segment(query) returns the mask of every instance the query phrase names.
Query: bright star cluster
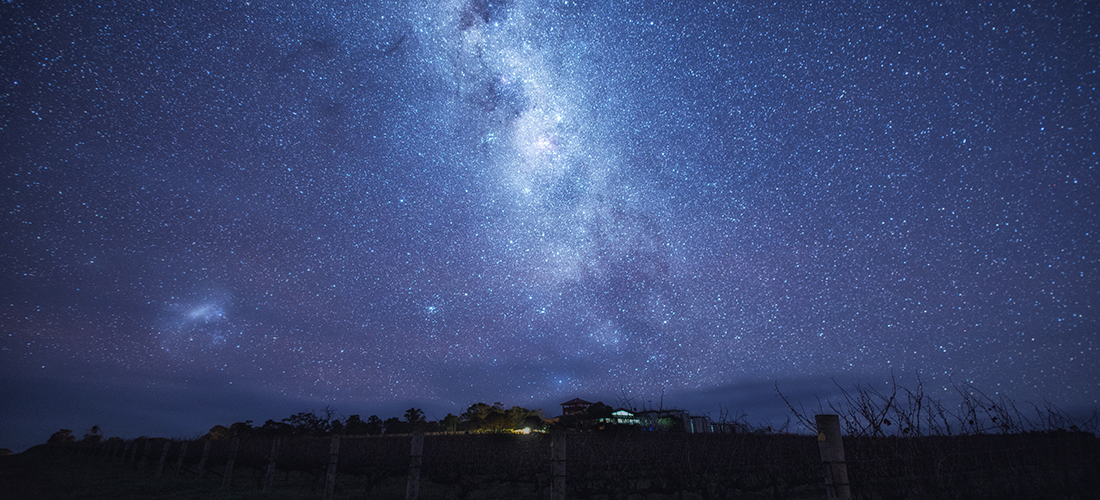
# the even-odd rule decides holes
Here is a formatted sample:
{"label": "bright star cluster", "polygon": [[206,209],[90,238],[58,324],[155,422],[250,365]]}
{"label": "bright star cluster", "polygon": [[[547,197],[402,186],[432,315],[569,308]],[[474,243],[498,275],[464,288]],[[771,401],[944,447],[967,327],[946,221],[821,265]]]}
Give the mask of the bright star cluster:
{"label": "bright star cluster", "polygon": [[334,406],[348,413],[397,415],[411,405],[444,415],[482,400],[545,408],[572,398],[662,397],[682,406],[733,405],[750,414],[775,405],[774,383],[810,397],[835,390],[831,380],[871,383],[918,377],[939,393],[961,383],[1024,400],[1094,408],[1100,398],[1098,180],[1100,40],[1089,5],[915,4],[490,0],[387,2],[158,2],[11,4],[0,6],[0,155],[4,171],[0,367],[10,406],[0,416],[17,424],[42,406],[32,393],[85,394],[67,410],[65,426],[103,424],[113,417],[90,401],[115,401],[154,415],[176,399],[204,403],[173,411],[192,426],[283,416],[243,409]]}

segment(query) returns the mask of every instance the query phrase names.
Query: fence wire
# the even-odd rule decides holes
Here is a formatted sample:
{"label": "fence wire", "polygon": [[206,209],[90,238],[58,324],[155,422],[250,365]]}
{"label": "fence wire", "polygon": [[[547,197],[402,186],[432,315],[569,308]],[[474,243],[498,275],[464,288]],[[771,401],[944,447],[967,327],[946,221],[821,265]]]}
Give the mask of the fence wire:
{"label": "fence wire", "polygon": [[[815,436],[763,434],[695,434],[635,432],[576,432],[567,434],[566,483],[568,498],[617,500],[789,498],[825,499],[823,468]],[[1100,439],[1089,433],[1050,432],[1007,435],[845,438],[844,444],[853,499],[965,498],[970,499],[1015,498],[1089,499],[1100,489]],[[73,450],[100,458],[103,462],[172,477],[223,481],[227,488],[240,490],[263,489],[268,469],[274,472],[269,488],[304,490],[320,497],[325,488],[331,437],[281,436],[277,456],[271,457],[274,436],[240,436],[232,468],[228,468],[232,440],[171,441],[162,439],[114,440],[94,445],[74,445]],[[549,499],[552,437],[546,434],[435,434],[424,437],[419,499],[516,498]],[[404,498],[412,436],[344,436],[340,443],[334,491],[336,498]]]}

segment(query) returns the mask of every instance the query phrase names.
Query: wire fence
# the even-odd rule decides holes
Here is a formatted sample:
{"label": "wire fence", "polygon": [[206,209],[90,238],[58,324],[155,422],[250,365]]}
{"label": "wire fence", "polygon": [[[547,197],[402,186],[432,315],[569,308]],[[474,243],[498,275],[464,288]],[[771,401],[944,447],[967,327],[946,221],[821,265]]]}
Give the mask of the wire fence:
{"label": "wire fence", "polygon": [[[430,434],[422,437],[421,451],[416,452],[415,436],[277,436],[243,436],[218,440],[114,439],[95,444],[75,442],[70,449],[110,464],[144,471],[154,477],[217,481],[228,490],[301,490],[318,498],[437,499],[507,498],[522,499],[743,499],[764,498],[827,499],[822,460],[815,436],[784,434],[695,434],[635,431],[631,432],[575,432],[556,434]],[[1100,439],[1085,432],[1038,432],[1004,435],[897,437],[844,437],[844,447],[852,499],[961,498],[1041,498],[1080,499],[1095,498],[1100,485]],[[554,456],[565,458],[555,470]]]}

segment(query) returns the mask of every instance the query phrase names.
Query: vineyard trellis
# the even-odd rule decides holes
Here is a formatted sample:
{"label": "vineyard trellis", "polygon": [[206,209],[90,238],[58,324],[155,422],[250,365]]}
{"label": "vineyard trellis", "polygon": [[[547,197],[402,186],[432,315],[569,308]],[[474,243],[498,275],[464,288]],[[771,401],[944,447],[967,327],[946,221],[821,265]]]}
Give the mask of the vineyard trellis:
{"label": "vineyard trellis", "polygon": [[[552,434],[442,434],[387,436],[240,436],[226,439],[172,440],[163,439],[111,440],[99,444],[75,443],[73,450],[98,457],[108,464],[145,471],[154,477],[173,476],[220,482],[226,489],[300,489],[317,498],[532,498],[612,499],[827,498],[822,450],[813,435],[751,433],[729,434],[637,432],[576,432]],[[1100,489],[1100,443],[1095,435],[1082,432],[1057,431],[998,435],[940,436],[845,436],[843,445],[852,498],[1089,498]]]}

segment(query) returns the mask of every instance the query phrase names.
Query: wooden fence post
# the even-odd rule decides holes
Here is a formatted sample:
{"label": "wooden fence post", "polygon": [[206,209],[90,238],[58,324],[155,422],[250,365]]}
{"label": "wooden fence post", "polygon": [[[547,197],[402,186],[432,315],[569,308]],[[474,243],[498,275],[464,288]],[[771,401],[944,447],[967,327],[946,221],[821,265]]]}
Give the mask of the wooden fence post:
{"label": "wooden fence post", "polygon": [[203,479],[205,476],[206,470],[206,465],[210,452],[212,444],[211,440],[207,439],[205,442],[204,449],[198,466],[197,475],[197,479]]}
{"label": "wooden fence post", "polygon": [[145,458],[151,443],[150,443],[148,439],[143,439],[139,446],[136,447],[134,455],[131,460],[131,467],[140,470],[144,470],[145,464]]}
{"label": "wooden fence post", "polygon": [[552,434],[551,445],[551,500],[566,500],[566,441],[564,432],[556,432]]}
{"label": "wooden fence post", "polygon": [[136,441],[130,441],[127,445],[123,453],[120,457],[118,462],[120,465],[132,463],[132,456],[136,445]]}
{"label": "wooden fence post", "polygon": [[222,488],[225,488],[231,485],[233,469],[235,464],[235,461],[239,445],[240,438],[235,436],[232,440],[226,465],[223,476]]}
{"label": "wooden fence post", "polygon": [[107,446],[107,450],[105,453],[105,462],[110,463],[114,462],[115,458],[115,454],[117,447],[118,442],[112,441],[108,441]]}
{"label": "wooden fence post", "polygon": [[138,444],[137,440],[134,440],[129,448],[129,452],[124,460],[124,464],[129,468],[133,468],[138,451]]}
{"label": "wooden fence post", "polygon": [[280,437],[274,437],[272,448],[269,457],[266,473],[263,482],[262,492],[266,492],[271,488],[276,470],[276,464],[280,443]]}
{"label": "wooden fence post", "polygon": [[331,500],[333,496],[334,487],[336,479],[340,439],[340,434],[333,434],[330,446],[330,451],[324,496],[324,500]]}
{"label": "wooden fence post", "polygon": [[179,454],[176,465],[175,476],[179,476],[182,469],[183,465],[189,442],[190,441],[183,441],[181,444],[181,448]]}
{"label": "wooden fence post", "polygon": [[157,468],[155,473],[155,477],[157,478],[161,477],[166,460],[172,440],[165,440],[161,455],[159,459]]}
{"label": "wooden fence post", "polygon": [[838,415],[827,414],[814,416],[818,430],[819,447],[822,463],[824,467],[825,484],[829,500],[850,500],[851,496],[850,485],[848,479],[847,467],[842,440]]}
{"label": "wooden fence post", "polygon": [[424,433],[417,433],[413,434],[410,452],[409,465],[409,472],[406,493],[406,500],[417,500],[419,493],[420,479],[423,455],[423,449]]}

